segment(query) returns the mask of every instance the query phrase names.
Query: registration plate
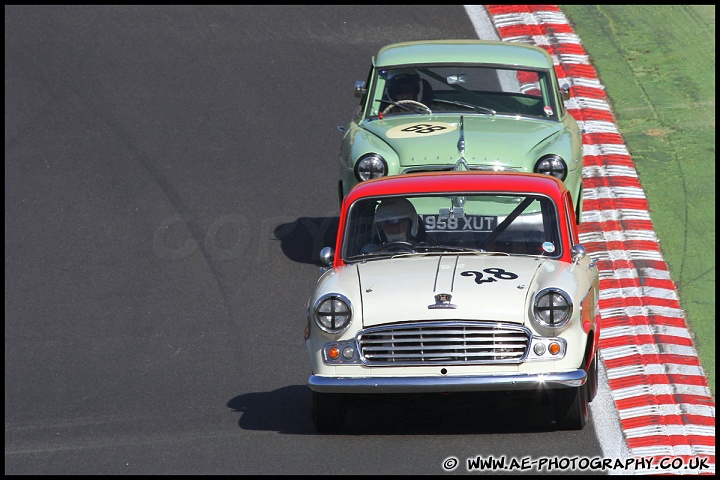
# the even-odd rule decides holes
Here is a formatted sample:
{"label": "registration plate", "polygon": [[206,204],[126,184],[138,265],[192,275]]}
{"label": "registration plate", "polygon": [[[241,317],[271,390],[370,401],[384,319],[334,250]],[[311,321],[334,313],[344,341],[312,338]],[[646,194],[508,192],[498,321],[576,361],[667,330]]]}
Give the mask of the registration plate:
{"label": "registration plate", "polygon": [[497,225],[497,217],[491,216],[467,215],[460,217],[441,217],[438,215],[421,215],[426,232],[451,231],[455,231],[460,232],[464,231],[473,232],[489,232],[494,230]]}

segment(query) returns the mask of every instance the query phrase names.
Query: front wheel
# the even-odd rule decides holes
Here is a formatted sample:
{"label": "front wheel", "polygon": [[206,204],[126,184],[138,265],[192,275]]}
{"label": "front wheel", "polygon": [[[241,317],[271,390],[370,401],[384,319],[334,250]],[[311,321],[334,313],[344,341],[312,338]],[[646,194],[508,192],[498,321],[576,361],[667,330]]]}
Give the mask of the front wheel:
{"label": "front wheel", "polygon": [[339,181],[338,184],[338,192],[339,204],[341,208],[342,206],[343,200],[344,200],[343,185],[342,181]]}
{"label": "front wheel", "polygon": [[312,391],[312,418],[313,424],[317,432],[322,433],[328,433],[337,432],[341,430],[345,421],[345,416],[347,407],[342,394],[322,393]]}
{"label": "front wheel", "polygon": [[599,379],[598,362],[598,353],[596,352],[588,371],[586,383],[587,387],[587,392],[588,402],[592,402],[596,395],[598,390]]}

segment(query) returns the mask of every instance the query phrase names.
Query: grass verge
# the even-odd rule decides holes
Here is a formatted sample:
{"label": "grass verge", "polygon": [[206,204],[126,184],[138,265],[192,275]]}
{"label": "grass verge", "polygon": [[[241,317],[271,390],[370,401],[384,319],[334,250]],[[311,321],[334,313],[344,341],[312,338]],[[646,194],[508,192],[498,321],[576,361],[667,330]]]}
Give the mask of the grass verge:
{"label": "grass verge", "polygon": [[714,397],[715,389],[715,5],[560,5],[588,53],[610,100],[614,117],[632,157],[649,204],[651,218],[684,311],[704,370]]}

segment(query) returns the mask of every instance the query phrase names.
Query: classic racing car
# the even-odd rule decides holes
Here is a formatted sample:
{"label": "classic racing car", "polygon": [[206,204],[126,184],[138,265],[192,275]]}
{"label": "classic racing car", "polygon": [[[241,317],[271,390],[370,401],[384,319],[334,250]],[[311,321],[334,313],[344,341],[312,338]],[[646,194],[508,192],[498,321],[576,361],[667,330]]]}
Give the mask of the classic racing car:
{"label": "classic racing car", "polygon": [[598,383],[597,345],[599,337],[598,310],[599,286],[598,269],[579,241],[570,193],[562,182],[553,176],[531,173],[503,172],[447,172],[408,174],[369,180],[354,187],[342,203],[336,246],[323,248],[319,256],[328,266],[316,284],[307,305],[306,345],[311,363],[312,418],[317,432],[342,430],[349,399],[363,394],[407,394],[501,391],[542,392],[552,403],[557,429],[583,429]]}
{"label": "classic racing car", "polygon": [[576,121],[566,110],[563,102],[569,91],[567,85],[560,89],[550,54],[538,47],[518,43],[476,40],[438,40],[398,43],[382,47],[374,58],[366,81],[356,81],[354,93],[361,100],[348,125],[338,127],[344,134],[341,144],[338,192],[341,200],[353,186],[368,179],[414,172],[461,170],[516,171],[549,174],[564,181],[572,196],[578,222],[581,218],[582,196],[582,138]]}

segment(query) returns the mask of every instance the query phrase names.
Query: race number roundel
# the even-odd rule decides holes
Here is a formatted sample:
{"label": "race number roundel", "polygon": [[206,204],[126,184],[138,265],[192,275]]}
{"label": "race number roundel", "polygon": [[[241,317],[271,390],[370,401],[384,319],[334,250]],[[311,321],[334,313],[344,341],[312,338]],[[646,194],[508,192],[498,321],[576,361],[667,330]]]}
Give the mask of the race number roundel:
{"label": "race number roundel", "polygon": [[391,128],[387,133],[387,138],[417,138],[448,133],[457,129],[457,125],[443,122],[434,122],[424,122],[408,123]]}

